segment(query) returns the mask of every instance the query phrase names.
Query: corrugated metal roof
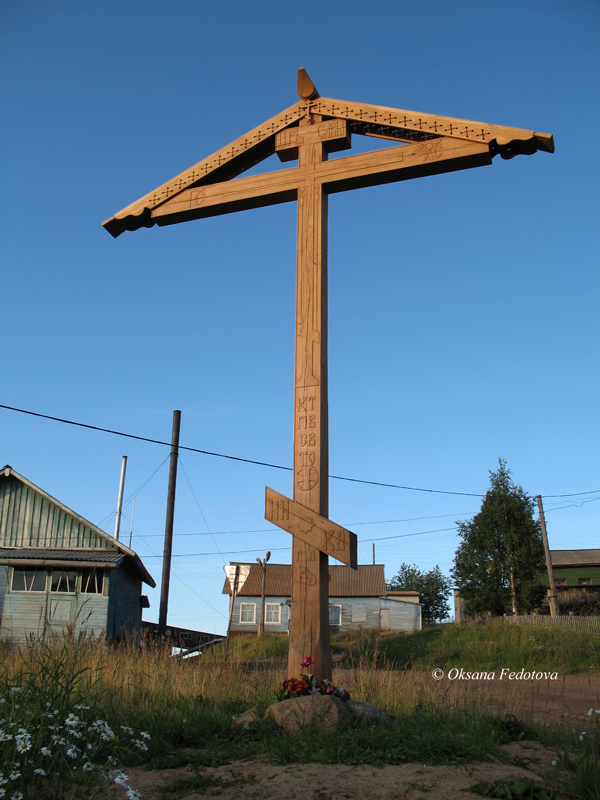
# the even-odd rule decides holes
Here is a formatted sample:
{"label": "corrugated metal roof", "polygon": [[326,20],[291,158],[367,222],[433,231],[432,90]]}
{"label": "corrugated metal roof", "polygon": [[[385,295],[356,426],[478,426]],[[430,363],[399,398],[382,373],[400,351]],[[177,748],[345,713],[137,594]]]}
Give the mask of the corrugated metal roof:
{"label": "corrugated metal roof", "polygon": [[578,549],[576,550],[550,550],[552,566],[596,566],[600,565],[600,549]]}
{"label": "corrugated metal roof", "polygon": [[[356,571],[345,566],[329,565],[329,597],[356,596],[377,597],[386,595],[384,565],[360,565]],[[277,564],[267,564],[266,571],[266,596],[291,596],[291,565]],[[262,591],[262,568],[257,564],[249,564],[250,572],[239,592],[239,596],[260,596]],[[223,594],[231,594],[231,586],[226,578],[223,590]]]}
{"label": "corrugated metal roof", "polygon": [[0,548],[0,563],[25,560],[36,561],[63,561],[103,563],[118,564],[126,555],[121,552],[56,549]]}

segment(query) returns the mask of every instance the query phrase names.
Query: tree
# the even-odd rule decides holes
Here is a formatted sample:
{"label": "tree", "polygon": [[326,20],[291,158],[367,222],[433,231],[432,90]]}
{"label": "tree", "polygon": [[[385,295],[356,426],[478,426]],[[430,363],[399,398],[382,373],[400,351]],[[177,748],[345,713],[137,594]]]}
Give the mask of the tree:
{"label": "tree", "polygon": [[534,502],[521,487],[514,484],[505,460],[500,458],[498,471],[490,473],[490,487],[483,500],[480,512],[469,521],[457,521],[458,531],[462,541],[456,552],[454,566],[451,574],[465,604],[465,614],[474,616],[489,613],[494,615],[526,613],[539,604],[545,592],[539,578],[545,563],[544,549],[539,521],[534,519]]}
{"label": "tree", "polygon": [[449,578],[443,575],[438,565],[433,569],[427,572],[423,572],[416,565],[410,566],[403,562],[398,572],[387,585],[388,590],[419,591],[423,620],[426,624],[432,624],[448,617],[450,609],[447,600],[447,595],[451,587],[451,582]]}

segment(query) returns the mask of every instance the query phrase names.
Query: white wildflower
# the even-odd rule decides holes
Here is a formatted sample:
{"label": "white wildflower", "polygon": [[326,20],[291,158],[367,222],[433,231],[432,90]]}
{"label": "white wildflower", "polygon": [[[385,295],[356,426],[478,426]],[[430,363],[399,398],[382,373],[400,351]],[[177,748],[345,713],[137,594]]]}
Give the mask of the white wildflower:
{"label": "white wildflower", "polygon": [[82,768],[84,772],[89,772],[93,771],[95,767],[94,766],[90,761],[85,761]]}
{"label": "white wildflower", "polygon": [[135,743],[138,748],[144,752],[148,752],[148,746],[142,741],[136,738]]}
{"label": "white wildflower", "polygon": [[0,741],[7,741],[13,739],[12,735],[6,733],[2,730],[1,732],[0,730]]}
{"label": "white wildflower", "polygon": [[65,721],[65,725],[72,726],[76,726],[79,722],[79,718],[71,712],[68,717]]}
{"label": "white wildflower", "polygon": [[77,759],[78,752],[77,748],[72,747],[74,748],[68,748],[66,751],[67,756],[73,759]]}
{"label": "white wildflower", "polygon": [[148,740],[152,739],[151,738],[150,734],[145,731],[141,731],[140,734],[140,736]]}
{"label": "white wildflower", "polygon": [[21,690],[21,688],[19,687],[11,687],[10,692],[14,694],[19,693]]}
{"label": "white wildflower", "polygon": [[42,755],[47,756],[51,756],[52,754],[51,750],[48,748],[44,746],[43,746],[40,751]]}
{"label": "white wildflower", "polygon": [[130,788],[129,788],[127,792],[127,794],[128,800],[140,800],[142,796],[137,790]]}
{"label": "white wildflower", "polygon": [[11,796],[10,800],[23,800],[24,796],[22,792],[18,791],[19,792],[14,792]]}
{"label": "white wildflower", "polygon": [[46,772],[42,769],[40,768],[36,768],[34,771],[35,774],[46,777]]}
{"label": "white wildflower", "polygon": [[591,717],[593,714],[593,710],[591,707],[587,713],[587,716]]}
{"label": "white wildflower", "polygon": [[19,772],[16,768],[10,773],[9,778],[9,780],[14,781],[16,781],[21,775],[20,770]]}

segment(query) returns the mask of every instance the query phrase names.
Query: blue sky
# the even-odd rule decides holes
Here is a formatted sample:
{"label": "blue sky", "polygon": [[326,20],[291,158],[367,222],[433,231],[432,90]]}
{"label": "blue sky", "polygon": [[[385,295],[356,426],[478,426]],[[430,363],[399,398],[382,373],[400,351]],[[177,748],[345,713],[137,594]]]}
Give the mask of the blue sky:
{"label": "blue sky", "polygon": [[[329,283],[330,470],[333,475],[461,494],[413,491],[331,480],[330,517],[359,534],[359,563],[372,563],[372,543],[389,579],[404,561],[449,572],[457,542],[454,522],[476,514],[493,470],[502,456],[527,493],[544,495],[551,548],[599,546],[598,304],[598,149],[592,144],[599,123],[600,9],[590,0],[490,3],[292,2],[61,2],[5,0],[0,11],[3,190],[1,218],[3,356],[0,374],[1,404],[169,442],[174,408],[182,410],[181,445],[289,467],[292,456],[293,373],[296,209],[293,203],[111,237],[100,224],[122,208],[295,102],[297,67],[304,66],[323,96],[554,133],[556,153],[494,160],[493,166],[334,195],[329,206]],[[182,450],[178,484],[169,622],[224,633],[226,622],[223,564],[273,553],[272,561],[290,562],[290,536],[264,522],[264,486],[292,495],[290,472]],[[87,518],[112,533],[122,455],[129,456],[122,538],[128,543],[133,495],[136,499],[133,545],[159,584],[170,449],[0,409],[1,460]],[[158,619],[159,591],[155,589],[146,619]]]}

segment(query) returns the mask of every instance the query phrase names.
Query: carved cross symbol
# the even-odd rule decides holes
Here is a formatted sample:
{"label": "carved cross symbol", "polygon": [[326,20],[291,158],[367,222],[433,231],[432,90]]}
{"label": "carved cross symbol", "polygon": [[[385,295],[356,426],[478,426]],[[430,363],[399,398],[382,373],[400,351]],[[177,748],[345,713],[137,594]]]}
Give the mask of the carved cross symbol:
{"label": "carved cross symbol", "polygon": [[[328,621],[328,553],[352,568],[357,568],[356,535],[328,520],[327,317],[327,262],[326,243],[328,195],[336,192],[490,164],[496,152],[508,158],[541,150],[554,151],[552,135],[494,125],[483,125],[479,143],[468,139],[473,130],[465,121],[374,106],[322,99],[304,69],[298,71],[298,103],[245,135],[131,205],[103,224],[115,238],[126,230],[170,224],[284,202],[297,201],[298,213],[293,500],[266,488],[266,518],[293,535],[292,604],[288,674],[297,677],[303,658],[312,655],[316,680],[331,679],[332,668]],[[387,139],[393,134],[405,140],[424,128],[436,131],[428,142],[395,146],[385,150],[328,160],[328,154],[351,147],[349,124],[363,119],[374,120],[385,115],[390,121],[385,133],[367,132]],[[229,175],[239,175],[276,151],[283,162],[298,159],[298,166],[277,172],[232,180],[223,178],[222,164]],[[175,181],[179,178],[194,179],[185,189]]]}

